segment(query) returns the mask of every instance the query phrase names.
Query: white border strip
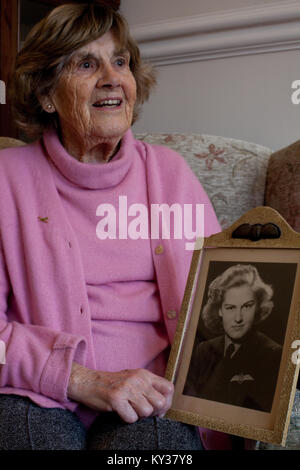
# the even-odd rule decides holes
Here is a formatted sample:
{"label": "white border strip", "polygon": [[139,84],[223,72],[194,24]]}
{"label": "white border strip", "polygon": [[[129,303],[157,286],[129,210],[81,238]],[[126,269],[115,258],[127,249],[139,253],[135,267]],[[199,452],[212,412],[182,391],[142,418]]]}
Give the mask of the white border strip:
{"label": "white border strip", "polygon": [[184,18],[178,18],[168,21],[132,26],[130,31],[139,44],[143,58],[157,65],[161,65],[204,60],[217,58],[296,49],[300,49],[300,2],[283,2],[258,7],[254,7]]}

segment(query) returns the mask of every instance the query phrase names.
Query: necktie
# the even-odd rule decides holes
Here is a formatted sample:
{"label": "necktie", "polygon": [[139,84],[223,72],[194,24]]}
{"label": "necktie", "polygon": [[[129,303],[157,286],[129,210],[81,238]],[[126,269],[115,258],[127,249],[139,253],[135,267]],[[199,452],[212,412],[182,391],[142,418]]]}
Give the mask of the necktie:
{"label": "necktie", "polygon": [[226,350],[225,355],[225,359],[231,359],[231,357],[234,351],[234,345],[231,343],[230,343]]}

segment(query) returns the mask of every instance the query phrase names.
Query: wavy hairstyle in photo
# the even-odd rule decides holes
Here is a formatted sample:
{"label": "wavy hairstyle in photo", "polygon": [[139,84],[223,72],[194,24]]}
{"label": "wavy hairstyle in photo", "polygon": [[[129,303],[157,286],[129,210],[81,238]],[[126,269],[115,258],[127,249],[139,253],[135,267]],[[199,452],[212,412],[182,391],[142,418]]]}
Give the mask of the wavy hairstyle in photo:
{"label": "wavy hairstyle in photo", "polygon": [[221,334],[224,332],[222,324],[222,319],[219,313],[226,291],[231,288],[247,285],[251,288],[254,294],[256,301],[255,324],[259,324],[269,316],[273,307],[273,301],[271,300],[273,296],[273,290],[272,286],[265,283],[261,278],[256,267],[252,265],[237,264],[228,268],[220,275],[212,281],[208,289],[208,300],[202,311],[202,318],[207,329],[216,334]]}

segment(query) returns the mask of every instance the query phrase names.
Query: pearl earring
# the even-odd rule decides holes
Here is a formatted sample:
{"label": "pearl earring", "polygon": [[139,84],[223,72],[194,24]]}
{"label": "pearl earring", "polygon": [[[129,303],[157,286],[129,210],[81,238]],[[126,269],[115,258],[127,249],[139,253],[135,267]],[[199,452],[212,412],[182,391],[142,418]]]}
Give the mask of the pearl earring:
{"label": "pearl earring", "polygon": [[48,103],[50,104],[46,104],[48,105],[46,106],[48,110],[52,109],[53,105],[52,107],[52,104]]}

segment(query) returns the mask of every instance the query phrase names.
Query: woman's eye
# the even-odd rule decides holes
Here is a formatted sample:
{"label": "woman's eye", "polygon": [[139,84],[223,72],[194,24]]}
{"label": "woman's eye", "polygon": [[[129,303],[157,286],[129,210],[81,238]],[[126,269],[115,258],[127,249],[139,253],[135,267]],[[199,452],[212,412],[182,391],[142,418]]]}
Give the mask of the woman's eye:
{"label": "woman's eye", "polygon": [[120,67],[124,66],[125,64],[126,66],[126,60],[123,58],[119,58],[116,60],[116,64]]}
{"label": "woman's eye", "polygon": [[81,62],[79,66],[80,69],[84,69],[87,70],[93,67],[93,63],[90,61],[83,61],[85,62]]}
{"label": "woman's eye", "polygon": [[253,303],[252,301],[245,304],[246,309],[247,308],[249,308],[252,307],[254,305],[254,301]]}

